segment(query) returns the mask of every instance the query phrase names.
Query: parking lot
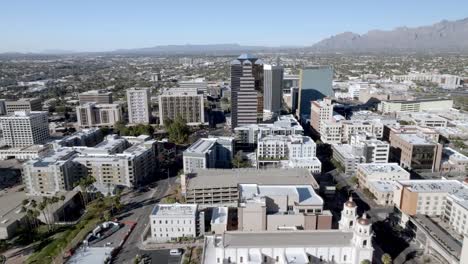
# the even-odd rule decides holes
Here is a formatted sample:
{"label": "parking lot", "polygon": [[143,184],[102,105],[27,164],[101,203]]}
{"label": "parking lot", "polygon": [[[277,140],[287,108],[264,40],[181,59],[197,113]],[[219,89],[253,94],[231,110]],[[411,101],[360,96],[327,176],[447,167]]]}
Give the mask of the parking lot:
{"label": "parking lot", "polygon": [[141,250],[140,252],[140,256],[142,256],[147,255],[151,261],[152,262],[147,262],[145,263],[162,264],[180,264],[181,262],[182,255],[176,256],[171,256],[169,253],[169,249],[164,249],[166,250],[150,250],[152,251],[146,250]]}

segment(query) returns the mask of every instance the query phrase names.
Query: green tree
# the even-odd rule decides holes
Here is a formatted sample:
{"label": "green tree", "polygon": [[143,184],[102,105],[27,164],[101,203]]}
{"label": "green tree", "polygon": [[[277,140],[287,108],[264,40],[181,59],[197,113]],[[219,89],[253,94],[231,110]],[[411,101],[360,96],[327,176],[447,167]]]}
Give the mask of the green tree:
{"label": "green tree", "polygon": [[250,164],[248,161],[244,160],[244,154],[242,150],[240,150],[240,152],[239,150],[233,158],[232,163],[232,164],[234,168],[245,168],[250,166]]}
{"label": "green tree", "polygon": [[382,255],[381,260],[383,264],[391,264],[393,261],[391,256],[387,253],[386,253]]}
{"label": "green tree", "polygon": [[371,261],[366,259],[364,260],[362,260],[360,264],[371,264]]}
{"label": "green tree", "polygon": [[167,132],[169,137],[169,141],[178,144],[183,144],[187,142],[190,132],[190,130],[186,122],[182,117],[178,116],[173,121],[169,119],[164,122],[165,124],[165,128]]}

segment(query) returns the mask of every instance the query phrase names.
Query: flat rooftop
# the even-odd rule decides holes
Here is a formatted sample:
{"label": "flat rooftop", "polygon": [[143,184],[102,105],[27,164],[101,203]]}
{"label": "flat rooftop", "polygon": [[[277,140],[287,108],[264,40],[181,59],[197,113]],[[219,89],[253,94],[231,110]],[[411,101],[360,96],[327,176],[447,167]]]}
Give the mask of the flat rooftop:
{"label": "flat rooftop", "polygon": [[360,163],[362,164],[358,164],[358,169],[359,168],[368,175],[377,174],[387,173],[396,174],[405,174],[409,176],[410,174],[396,163]]}
{"label": "flat rooftop", "polygon": [[407,187],[410,191],[414,192],[429,193],[439,193],[460,194],[466,194],[466,200],[468,200],[468,187],[459,181],[455,180],[446,180],[442,179],[440,180],[401,180],[397,181],[405,187]]}
{"label": "flat rooftop", "polygon": [[224,233],[222,247],[227,248],[238,248],[287,247],[331,247],[350,246],[353,235],[353,232],[348,232],[337,230],[315,230],[313,231],[285,231],[277,232],[279,231],[269,232],[241,232],[237,231],[227,232]]}
{"label": "flat rooftop", "polygon": [[4,189],[0,191],[0,227],[8,226],[17,220],[21,219],[24,215],[24,212],[22,212],[22,201],[27,198],[25,192],[20,190],[23,186],[18,186],[12,188]]}
{"label": "flat rooftop", "polygon": [[319,185],[311,174],[307,169],[300,168],[280,169],[264,169],[246,168],[244,169],[196,169],[195,172],[188,175],[188,189],[212,188],[231,187],[236,187],[240,184],[246,184],[250,183],[276,185],[293,185],[297,184],[312,185],[313,189],[318,189]]}
{"label": "flat rooftop", "polygon": [[228,221],[228,207],[216,207],[212,209],[212,215],[211,224],[222,224],[226,225]]}
{"label": "flat rooftop", "polygon": [[415,134],[399,134],[398,136],[405,141],[411,144],[416,145],[433,145],[435,144],[429,141],[425,138]]}
{"label": "flat rooftop", "polygon": [[289,197],[288,201],[289,200],[297,196],[299,205],[318,205],[322,206],[324,202],[322,198],[318,195],[315,192],[311,185],[283,185],[279,186],[275,185],[269,185],[247,184],[240,184],[240,195],[241,199],[250,199],[258,197],[284,196]]}
{"label": "flat rooftop", "polygon": [[153,209],[151,215],[154,216],[191,216],[195,217],[197,210],[197,204],[182,204],[177,203],[173,204],[157,204]]}
{"label": "flat rooftop", "polygon": [[216,143],[216,138],[200,138],[187,149],[183,152],[192,153],[203,153],[203,154],[209,151]]}
{"label": "flat rooftop", "polygon": [[368,184],[372,185],[374,188],[380,192],[393,192],[395,189],[394,181],[375,180],[372,180],[368,181]]}

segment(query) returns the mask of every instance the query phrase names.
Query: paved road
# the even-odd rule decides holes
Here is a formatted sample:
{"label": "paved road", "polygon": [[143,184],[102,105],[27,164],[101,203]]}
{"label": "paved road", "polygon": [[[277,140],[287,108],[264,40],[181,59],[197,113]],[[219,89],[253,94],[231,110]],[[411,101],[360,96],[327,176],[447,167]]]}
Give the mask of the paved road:
{"label": "paved road", "polygon": [[132,261],[139,252],[138,245],[140,242],[141,236],[149,221],[149,216],[154,206],[167,192],[170,187],[174,185],[176,177],[171,178],[158,181],[157,185],[158,186],[145,192],[133,192],[122,198],[123,203],[125,203],[125,208],[121,214],[122,218],[121,221],[132,221],[137,223],[134,229],[123,246],[120,252],[113,261],[113,263],[125,264],[134,262]]}

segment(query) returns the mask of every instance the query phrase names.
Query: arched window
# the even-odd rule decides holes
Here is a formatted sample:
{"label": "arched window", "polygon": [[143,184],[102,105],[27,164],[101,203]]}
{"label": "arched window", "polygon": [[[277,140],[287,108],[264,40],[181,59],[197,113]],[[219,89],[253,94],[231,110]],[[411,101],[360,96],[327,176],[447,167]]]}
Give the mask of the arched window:
{"label": "arched window", "polygon": [[367,246],[367,240],[364,240],[363,242],[363,246]]}

